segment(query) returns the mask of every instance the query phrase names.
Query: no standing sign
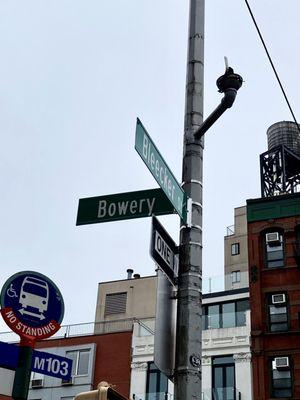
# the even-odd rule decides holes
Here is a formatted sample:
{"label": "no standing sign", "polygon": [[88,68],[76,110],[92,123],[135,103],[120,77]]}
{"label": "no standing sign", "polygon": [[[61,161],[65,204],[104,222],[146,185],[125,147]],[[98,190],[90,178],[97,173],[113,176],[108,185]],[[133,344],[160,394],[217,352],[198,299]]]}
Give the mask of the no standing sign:
{"label": "no standing sign", "polygon": [[56,285],[46,276],[36,272],[30,271],[24,271],[11,276],[4,285],[1,292],[1,313],[8,326],[22,338],[34,339],[42,339],[50,337],[59,330],[64,313],[64,304],[62,296]]}

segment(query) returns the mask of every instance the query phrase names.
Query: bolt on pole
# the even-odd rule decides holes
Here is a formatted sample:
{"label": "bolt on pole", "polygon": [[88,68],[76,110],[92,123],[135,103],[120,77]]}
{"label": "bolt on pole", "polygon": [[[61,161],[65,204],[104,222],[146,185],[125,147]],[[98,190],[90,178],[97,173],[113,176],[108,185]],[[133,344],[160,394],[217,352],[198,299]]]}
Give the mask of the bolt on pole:
{"label": "bolt on pole", "polygon": [[201,399],[201,364],[202,342],[202,211],[202,200],[203,158],[204,138],[195,138],[194,133],[203,122],[203,93],[204,51],[204,0],[190,0],[188,51],[186,83],[186,94],[183,153],[182,185],[184,190],[192,200],[192,208],[191,227],[181,224],[180,243],[180,256],[178,286],[177,333],[176,346],[176,360],[174,378],[176,400],[195,400]]}

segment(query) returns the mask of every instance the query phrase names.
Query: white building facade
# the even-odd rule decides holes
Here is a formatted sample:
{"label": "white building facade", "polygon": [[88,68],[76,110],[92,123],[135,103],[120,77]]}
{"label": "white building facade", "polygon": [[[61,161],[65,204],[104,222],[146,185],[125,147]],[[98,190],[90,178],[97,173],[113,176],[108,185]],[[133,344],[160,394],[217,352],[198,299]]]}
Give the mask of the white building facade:
{"label": "white building facade", "polygon": [[[252,400],[251,385],[250,323],[249,304],[249,297],[247,289],[239,289],[241,290],[222,292],[204,296],[203,303],[203,323],[202,342],[203,346],[202,361],[202,395],[199,394],[199,400]],[[132,344],[131,385],[131,398],[135,400],[173,400],[173,383],[160,373],[154,364],[154,340],[155,318],[135,322],[134,326]]]}

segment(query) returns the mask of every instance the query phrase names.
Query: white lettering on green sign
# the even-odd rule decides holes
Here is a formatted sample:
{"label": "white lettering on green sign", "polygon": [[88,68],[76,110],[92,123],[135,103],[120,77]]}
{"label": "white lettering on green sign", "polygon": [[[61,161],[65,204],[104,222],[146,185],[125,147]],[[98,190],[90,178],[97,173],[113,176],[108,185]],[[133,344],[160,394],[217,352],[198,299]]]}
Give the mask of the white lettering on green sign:
{"label": "white lettering on green sign", "polygon": [[133,215],[137,213],[145,213],[150,216],[153,214],[154,205],[156,198],[150,198],[142,199],[144,198],[136,200],[111,202],[104,199],[100,200],[98,206],[98,212],[97,216],[99,219],[103,218],[107,216],[112,217],[126,215]]}
{"label": "white lettering on green sign", "polygon": [[174,202],[177,204],[177,207],[181,212],[182,208],[182,196],[176,196],[175,190],[176,188],[173,182],[172,176],[170,175],[168,170],[164,164],[160,163],[160,159],[156,157],[156,153],[153,148],[146,134],[144,132],[143,139],[143,143],[142,154],[145,160],[149,166],[156,178],[160,183],[161,187],[172,200]]}

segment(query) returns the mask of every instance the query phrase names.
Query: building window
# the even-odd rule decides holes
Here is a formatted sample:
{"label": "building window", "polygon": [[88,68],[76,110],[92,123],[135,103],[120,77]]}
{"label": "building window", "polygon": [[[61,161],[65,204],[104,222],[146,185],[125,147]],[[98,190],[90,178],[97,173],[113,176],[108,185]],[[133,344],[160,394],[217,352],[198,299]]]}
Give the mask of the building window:
{"label": "building window", "polygon": [[235,305],[235,302],[230,302],[232,303],[225,303],[221,305],[221,322],[222,328],[227,328],[232,327],[236,325]]}
{"label": "building window", "polygon": [[241,271],[239,270],[235,271],[232,271],[231,273],[232,283],[237,283],[241,281]]}
{"label": "building window", "polygon": [[218,357],[213,357],[212,362],[212,400],[236,400],[235,391],[235,366],[234,361],[232,356],[222,356]]}
{"label": "building window", "polygon": [[146,400],[163,400],[167,398],[168,388],[168,380],[166,376],[159,370],[153,362],[149,362],[148,365],[147,377],[146,392]]}
{"label": "building window", "polygon": [[72,359],[73,363],[72,364],[72,376],[78,376],[87,375],[89,370],[89,368],[90,350],[78,350],[74,351],[67,351],[66,353],[66,357]]}
{"label": "building window", "polygon": [[283,267],[284,265],[284,247],[283,236],[280,232],[276,231],[272,231],[265,234],[265,250],[266,266],[269,268]]}
{"label": "building window", "polygon": [[283,293],[278,293],[274,294],[268,295],[268,308],[269,324],[269,328],[270,332],[279,332],[288,330],[288,320],[287,299],[287,295]]}
{"label": "building window", "polygon": [[231,254],[232,256],[240,254],[240,243],[235,243],[231,244]]}
{"label": "building window", "polygon": [[41,388],[44,386],[44,375],[40,373],[36,372],[32,372],[30,378],[30,386],[32,389],[36,389]]}
{"label": "building window", "polygon": [[250,309],[249,300],[245,299],[246,300],[238,300],[233,302],[229,302],[207,305],[204,306],[203,314],[204,316],[204,325],[205,329],[211,329],[226,328],[238,326],[246,326],[246,311]]}
{"label": "building window", "polygon": [[290,357],[285,357],[279,356],[281,357],[276,357],[271,360],[271,392],[272,390],[271,396],[274,398],[292,398],[292,380],[290,364]]}
{"label": "building window", "polygon": [[105,307],[104,314],[105,316],[110,315],[124,313],[126,312],[127,292],[121,292],[123,293],[118,293],[106,294]]}
{"label": "building window", "polygon": [[244,300],[236,301],[236,326],[246,326],[247,323],[246,314],[247,311],[250,310],[250,306],[248,298]]}

